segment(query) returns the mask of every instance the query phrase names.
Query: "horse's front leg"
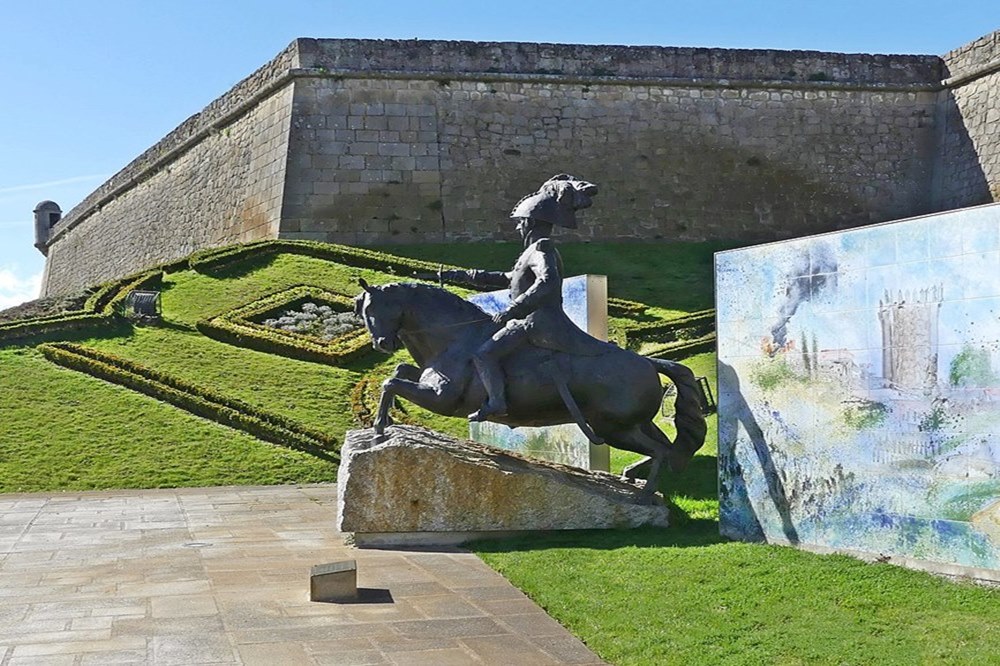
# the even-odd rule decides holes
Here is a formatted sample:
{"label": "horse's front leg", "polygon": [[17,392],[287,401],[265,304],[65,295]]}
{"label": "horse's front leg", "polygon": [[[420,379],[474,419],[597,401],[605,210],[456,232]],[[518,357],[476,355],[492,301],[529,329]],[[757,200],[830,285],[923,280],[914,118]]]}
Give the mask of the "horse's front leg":
{"label": "horse's front leg", "polygon": [[392,420],[389,414],[395,395],[393,382],[400,380],[418,381],[421,374],[420,368],[409,364],[400,364],[395,367],[394,375],[383,382],[379,405],[373,427],[377,434],[383,434],[386,427],[392,424]]}
{"label": "horse's front leg", "polygon": [[400,397],[434,413],[449,416],[453,416],[460,397],[458,389],[455,384],[444,379],[439,375],[425,375],[417,381],[395,377],[386,381],[383,387],[383,401],[388,400],[390,405],[392,397],[386,399],[386,395]]}

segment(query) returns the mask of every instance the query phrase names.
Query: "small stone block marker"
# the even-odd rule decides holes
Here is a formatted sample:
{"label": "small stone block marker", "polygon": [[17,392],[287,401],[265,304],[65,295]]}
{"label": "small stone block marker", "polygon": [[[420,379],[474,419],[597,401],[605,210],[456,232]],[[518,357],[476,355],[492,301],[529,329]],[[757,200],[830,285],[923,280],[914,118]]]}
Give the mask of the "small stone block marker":
{"label": "small stone block marker", "polygon": [[346,560],[331,563],[313,566],[311,570],[310,585],[310,600],[322,602],[337,602],[354,601],[358,599],[356,560]]}

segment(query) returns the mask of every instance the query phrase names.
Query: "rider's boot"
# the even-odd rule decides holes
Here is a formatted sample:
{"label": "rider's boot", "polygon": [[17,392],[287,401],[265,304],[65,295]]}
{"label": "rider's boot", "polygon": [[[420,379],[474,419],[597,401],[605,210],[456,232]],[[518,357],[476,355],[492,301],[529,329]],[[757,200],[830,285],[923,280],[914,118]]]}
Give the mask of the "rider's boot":
{"label": "rider's boot", "polygon": [[468,415],[469,421],[484,421],[493,416],[502,416],[507,414],[507,405],[504,393],[504,379],[498,362],[487,355],[477,355],[473,356],[473,361],[486,390],[488,399],[480,409]]}

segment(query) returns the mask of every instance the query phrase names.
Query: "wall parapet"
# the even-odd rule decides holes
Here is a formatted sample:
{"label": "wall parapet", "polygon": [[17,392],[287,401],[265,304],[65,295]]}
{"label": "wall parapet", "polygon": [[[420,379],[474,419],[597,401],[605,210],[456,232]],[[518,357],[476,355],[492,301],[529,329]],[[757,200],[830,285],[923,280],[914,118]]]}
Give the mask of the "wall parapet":
{"label": "wall parapet", "polygon": [[416,73],[539,74],[575,77],[596,76],[663,79],[724,79],[736,81],[830,81],[860,84],[930,84],[941,80],[941,60],[937,56],[846,54],[811,51],[756,50],[677,47],[420,40],[298,39],[300,67],[363,72],[395,71]]}
{"label": "wall parapet", "polygon": [[1000,30],[995,31],[941,56],[942,63],[942,77],[944,85],[948,87],[965,83],[973,79],[987,75],[1000,69]]}
{"label": "wall parapet", "polygon": [[775,79],[740,80],[715,77],[688,78],[668,76],[618,76],[570,74],[472,72],[454,72],[395,70],[366,71],[351,69],[330,69],[323,67],[294,69],[290,74],[296,77],[307,77],[343,79],[437,81],[445,85],[455,81],[473,81],[485,83],[503,83],[507,82],[564,85],[674,86],[702,88],[814,90],[917,92],[936,92],[942,88],[940,82],[887,83],[850,81]]}

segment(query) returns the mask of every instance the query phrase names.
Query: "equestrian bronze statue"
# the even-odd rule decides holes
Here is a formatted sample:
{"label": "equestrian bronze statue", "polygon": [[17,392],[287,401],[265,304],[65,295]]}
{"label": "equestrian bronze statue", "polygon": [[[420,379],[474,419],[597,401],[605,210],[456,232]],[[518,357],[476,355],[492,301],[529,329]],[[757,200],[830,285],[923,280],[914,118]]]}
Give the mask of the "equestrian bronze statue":
{"label": "equestrian bronze statue", "polygon": [[[546,181],[538,191],[521,200],[511,213],[525,246],[511,272],[469,271],[441,271],[438,277],[484,286],[509,287],[511,302],[506,310],[491,316],[475,305],[439,287],[417,283],[396,283],[375,288],[360,280],[364,291],[354,303],[378,350],[389,353],[404,345],[417,365],[401,364],[384,384],[374,427],[379,434],[390,424],[389,410],[396,395],[438,414],[496,422],[516,427],[576,423],[590,440],[651,457],[646,491],[655,492],[663,461],[674,471],[681,471],[704,442],[706,427],[701,409],[700,389],[691,370],[676,362],[644,357],[589,335],[574,325],[562,309],[562,261],[550,236],[553,226],[576,228],[576,211],[589,206],[597,187],[562,173]],[[676,385],[676,439],[672,442],[653,422],[664,394],[657,374],[665,375]]]}

